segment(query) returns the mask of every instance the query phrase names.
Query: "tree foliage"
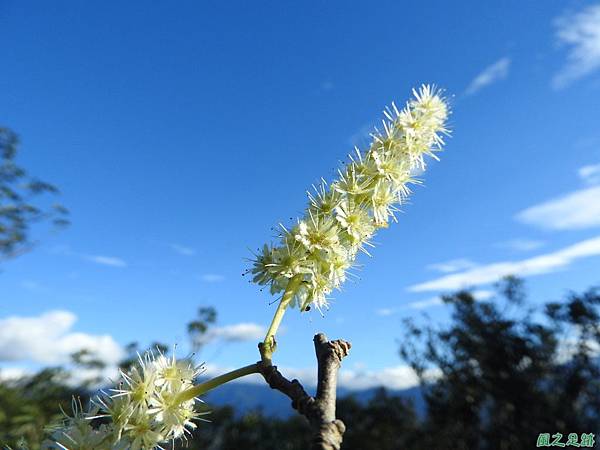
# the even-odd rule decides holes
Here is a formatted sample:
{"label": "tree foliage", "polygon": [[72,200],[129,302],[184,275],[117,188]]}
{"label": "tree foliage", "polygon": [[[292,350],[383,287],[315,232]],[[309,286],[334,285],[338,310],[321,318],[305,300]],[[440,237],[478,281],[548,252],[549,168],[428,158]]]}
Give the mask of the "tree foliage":
{"label": "tree foliage", "polygon": [[427,413],[421,427],[423,448],[436,447],[459,449],[498,449],[531,448],[539,432],[579,433],[600,431],[600,369],[597,358],[600,345],[598,306],[600,299],[598,290],[592,289],[582,294],[570,294],[565,302],[550,302],[541,309],[524,306],[523,284],[520,280],[510,277],[498,284],[505,301],[477,302],[470,292],[462,292],[443,298],[453,309],[452,322],[448,328],[438,330],[430,325],[422,329],[407,321],[407,333],[401,347],[401,354],[425,380],[426,368],[435,367],[441,372],[438,381],[424,386]]}
{"label": "tree foliage", "polygon": [[22,448],[39,449],[41,443],[46,436],[45,432],[46,426],[60,420],[62,416],[61,410],[70,411],[72,397],[87,396],[84,389],[74,389],[66,383],[68,375],[62,368],[47,368],[32,376],[28,376],[14,381],[5,381],[0,384],[0,444],[5,448],[17,449]]}
{"label": "tree foliage", "polygon": [[31,226],[35,223],[48,219],[54,226],[61,227],[68,224],[67,217],[68,212],[62,205],[54,204],[47,206],[42,206],[41,198],[46,194],[58,195],[58,189],[53,185],[30,175],[25,169],[16,164],[16,160],[19,144],[19,140],[16,134],[8,128],[0,127],[0,260],[12,258],[26,251],[32,244],[30,237]]}

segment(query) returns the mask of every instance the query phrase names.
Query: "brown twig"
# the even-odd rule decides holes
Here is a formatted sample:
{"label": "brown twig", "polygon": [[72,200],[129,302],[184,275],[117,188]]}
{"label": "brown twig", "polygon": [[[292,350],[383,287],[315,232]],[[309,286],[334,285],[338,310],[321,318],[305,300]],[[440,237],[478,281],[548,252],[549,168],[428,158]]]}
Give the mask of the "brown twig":
{"label": "brown twig", "polygon": [[[283,393],[292,400],[292,407],[307,418],[313,430],[312,450],[340,450],[345,427],[342,421],[336,418],[336,398],[337,376],[342,360],[348,353],[351,347],[350,343],[342,340],[328,341],[324,334],[320,333],[314,336],[315,351],[318,363],[318,376],[317,393],[315,397],[309,395],[298,380],[289,381],[279,370],[268,361],[262,361],[258,363],[259,371],[263,376],[270,387]],[[258,347],[262,355],[265,346],[261,342]]]}

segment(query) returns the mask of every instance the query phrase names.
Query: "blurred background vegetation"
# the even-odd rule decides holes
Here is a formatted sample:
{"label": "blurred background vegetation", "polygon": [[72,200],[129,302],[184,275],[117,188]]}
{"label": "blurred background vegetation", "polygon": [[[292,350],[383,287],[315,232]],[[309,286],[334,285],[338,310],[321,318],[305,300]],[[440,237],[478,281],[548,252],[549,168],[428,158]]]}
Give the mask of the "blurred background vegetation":
{"label": "blurred background vegetation", "polygon": [[[600,370],[598,354],[600,347],[600,291],[593,288],[581,293],[570,293],[561,301],[549,301],[541,308],[528,305],[523,282],[510,276],[497,284],[498,297],[489,301],[477,301],[469,291],[460,291],[443,299],[453,310],[451,323],[445,328],[431,322],[421,326],[407,320],[397,332],[399,339],[399,357],[407,361],[422,378],[417,396],[378,389],[367,397],[348,395],[338,400],[338,414],[347,426],[343,449],[376,450],[439,448],[466,449],[522,449],[534,447],[539,433],[597,433],[600,429]],[[70,411],[73,394],[87,402],[94,391],[85,385],[74,388],[68,384],[69,374],[65,368],[56,367],[25,377],[0,383],[0,442],[13,448],[38,449],[45,436],[45,426],[61,419],[61,410]],[[286,417],[268,415],[260,410],[237,410],[235,404],[218,406],[207,403],[206,408],[211,411],[210,423],[201,423],[188,441],[181,444],[181,448],[198,449],[255,449],[274,450],[307,448],[310,434],[304,418],[293,414]],[[215,309],[203,307],[188,327],[192,340],[207,331],[217,316]],[[73,355],[74,370],[97,367],[100,363],[84,351]],[[135,343],[128,346],[130,356],[121,364],[126,370],[140,350]],[[152,346],[168,353],[167,346],[157,343]]]}

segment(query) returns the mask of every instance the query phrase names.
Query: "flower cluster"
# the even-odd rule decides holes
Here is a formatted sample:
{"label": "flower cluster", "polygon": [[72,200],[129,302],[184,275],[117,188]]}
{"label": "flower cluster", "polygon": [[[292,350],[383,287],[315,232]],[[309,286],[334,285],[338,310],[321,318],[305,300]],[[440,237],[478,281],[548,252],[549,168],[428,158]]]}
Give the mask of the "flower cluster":
{"label": "flower cluster", "polygon": [[305,214],[291,229],[281,226],[280,242],[278,246],[266,245],[256,257],[251,271],[254,276],[253,281],[261,285],[269,285],[272,295],[285,291],[291,279],[297,276],[301,281],[290,304],[299,306],[303,312],[312,303],[320,310],[327,305],[327,299],[333,290],[341,287],[360,250],[368,255],[367,247],[372,246],[371,239],[378,228],[387,227],[390,220],[396,221],[394,214],[410,193],[409,184],[417,182],[412,177],[416,170],[425,170],[425,156],[432,156],[444,146],[443,135],[448,133],[445,123],[449,112],[446,102],[434,87],[423,85],[418,91],[413,90],[414,96],[401,111],[394,104],[384,111],[383,128],[371,134],[373,142],[364,154],[357,148],[344,168],[339,171],[339,178],[328,185],[324,180],[308,194],[309,204]]}
{"label": "flower cluster", "polygon": [[[202,371],[187,360],[178,360],[159,354],[147,353],[139,358],[139,364],[131,369],[129,373],[121,372],[121,379],[117,387],[97,397],[88,413],[83,412],[80,404],[74,400],[73,417],[67,417],[62,425],[53,432],[51,442],[45,447],[73,450],[148,450],[157,448],[162,449],[160,444],[183,437],[196,427],[193,420],[200,420],[207,412],[201,413],[195,410],[195,402],[201,400],[186,395],[186,391],[193,387],[194,378]],[[111,421],[94,427],[92,421],[97,420],[103,422]]]}

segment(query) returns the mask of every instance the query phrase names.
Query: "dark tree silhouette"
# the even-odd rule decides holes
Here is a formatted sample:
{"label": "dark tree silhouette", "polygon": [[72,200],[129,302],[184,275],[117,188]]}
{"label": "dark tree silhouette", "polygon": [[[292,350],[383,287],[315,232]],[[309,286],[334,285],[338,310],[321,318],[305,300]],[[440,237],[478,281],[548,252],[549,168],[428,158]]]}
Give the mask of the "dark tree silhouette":
{"label": "dark tree silhouette", "polygon": [[[565,437],[570,433],[597,433],[600,429],[600,371],[597,354],[600,343],[598,306],[600,302],[599,290],[592,289],[582,294],[570,294],[566,301],[548,303],[541,309],[526,306],[522,280],[510,276],[497,285],[504,300],[477,302],[470,292],[465,291],[443,298],[453,308],[452,323],[448,328],[440,330],[430,325],[419,327],[410,321],[406,321],[407,332],[400,349],[401,354],[423,378],[427,413],[422,426],[422,448],[482,449],[517,449],[534,447],[539,432],[562,433]],[[438,367],[441,375],[435,383],[426,383],[427,368]]]}

